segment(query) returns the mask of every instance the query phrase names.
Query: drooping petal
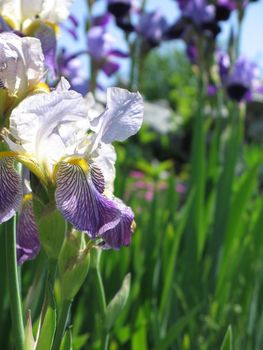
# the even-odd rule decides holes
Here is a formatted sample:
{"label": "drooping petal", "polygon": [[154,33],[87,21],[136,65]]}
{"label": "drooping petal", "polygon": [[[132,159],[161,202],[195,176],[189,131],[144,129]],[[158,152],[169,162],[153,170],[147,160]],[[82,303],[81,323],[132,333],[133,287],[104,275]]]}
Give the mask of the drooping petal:
{"label": "drooping petal", "polygon": [[20,204],[22,199],[22,186],[21,179],[19,175],[14,168],[14,158],[10,157],[6,157],[1,159],[0,160],[0,224],[10,219],[14,215]]}
{"label": "drooping petal", "polygon": [[125,206],[123,203],[118,201],[120,210],[120,219],[118,223],[113,227],[108,227],[106,225],[100,229],[99,236],[104,239],[105,244],[102,246],[107,249],[108,248],[118,249],[122,247],[122,246],[126,246],[130,245],[133,232],[134,214],[130,207]]}
{"label": "drooping petal", "polygon": [[33,211],[32,204],[32,196],[29,194],[24,196],[24,200],[23,200],[21,212],[19,218],[17,232],[17,259],[19,265],[26,261],[34,259],[38,253],[40,249],[40,244],[38,231]]}
{"label": "drooping petal", "polygon": [[84,168],[87,164],[83,166],[82,159],[78,165],[78,161],[75,161],[70,164],[66,162],[61,162],[57,169],[56,178],[56,190],[55,195],[57,206],[63,215],[76,229],[89,232],[92,238],[95,238],[97,233],[102,226],[115,220],[119,217],[119,210],[116,203],[107,198],[97,190],[100,179],[97,179],[97,183],[93,182],[89,170]]}
{"label": "drooping petal", "polygon": [[94,143],[93,150],[96,148],[99,142],[110,143],[114,141],[123,141],[138,131],[141,126],[143,119],[143,99],[139,93],[132,93],[127,90],[115,87],[107,89],[107,107],[104,113],[91,121],[91,126],[96,133]]}

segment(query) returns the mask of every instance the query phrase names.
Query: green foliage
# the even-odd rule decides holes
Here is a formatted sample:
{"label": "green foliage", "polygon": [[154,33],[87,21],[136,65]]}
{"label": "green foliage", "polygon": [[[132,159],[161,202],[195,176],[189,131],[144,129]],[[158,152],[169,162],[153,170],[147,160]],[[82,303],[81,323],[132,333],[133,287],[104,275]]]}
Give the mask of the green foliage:
{"label": "green foliage", "polygon": [[[176,113],[175,118],[179,115],[183,120],[182,124],[184,125],[189,122],[197,106],[197,97],[198,93],[197,86],[197,79],[195,74],[193,74],[193,68],[183,52],[179,50],[167,50],[160,54],[155,51],[151,52],[148,56],[145,64],[144,77],[141,88],[142,92],[148,101],[153,101],[163,99],[168,101]],[[152,78],[152,77],[154,77],[154,83]]]}

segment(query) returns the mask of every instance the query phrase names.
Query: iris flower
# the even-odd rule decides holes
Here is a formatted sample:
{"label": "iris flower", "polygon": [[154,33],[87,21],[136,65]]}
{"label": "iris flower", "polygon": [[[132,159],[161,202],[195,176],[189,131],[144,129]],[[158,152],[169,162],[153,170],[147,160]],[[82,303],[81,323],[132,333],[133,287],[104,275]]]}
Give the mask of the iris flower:
{"label": "iris flower", "polygon": [[91,27],[88,33],[87,39],[88,43],[88,49],[89,53],[93,59],[96,63],[97,67],[103,71],[107,76],[110,76],[116,72],[120,68],[120,64],[114,60],[117,58],[125,58],[129,55],[119,50],[115,49],[116,40],[114,36],[108,31],[105,24],[101,25],[96,25]]}
{"label": "iris flower", "polygon": [[0,13],[8,23],[14,29],[22,30],[30,25],[34,20],[38,19],[48,21],[53,23],[57,23],[67,18],[69,14],[69,9],[74,0],[2,0],[0,3]]}
{"label": "iris flower", "polygon": [[19,97],[27,92],[39,83],[44,73],[44,58],[41,47],[41,43],[37,38],[25,37],[22,38],[12,33],[0,33],[0,85],[8,90],[9,95]]}
{"label": "iris flower", "polygon": [[132,0],[108,0],[108,11],[117,17],[122,17],[128,14],[129,11],[132,5]]}
{"label": "iris flower", "polygon": [[[112,142],[124,140],[137,132],[141,125],[143,116],[143,102],[139,93],[132,93],[119,88],[111,88],[107,90],[107,103],[106,110],[101,114],[95,117],[90,104],[77,92],[68,89],[67,82],[63,81],[56,90],[49,93],[43,93],[31,96],[23,100],[12,112],[10,119],[10,128],[3,133],[3,137],[9,147],[10,151],[0,152],[0,223],[5,221],[12,217],[21,204],[23,191],[21,178],[14,167],[14,161],[18,160],[36,176],[49,193],[53,191],[55,202],[58,209],[64,217],[68,221],[78,230],[85,231],[91,239],[100,240],[104,247],[119,248],[130,243],[134,216],[133,211],[113,195],[113,183],[115,175],[114,165],[116,157]],[[28,242],[37,242],[35,229],[29,230],[27,224],[33,221],[32,210],[29,205],[22,218],[22,223],[18,232],[18,240],[21,252],[28,250]],[[35,244],[32,253],[28,258],[33,258],[38,250]],[[27,239],[23,239],[27,233]]]}
{"label": "iris flower", "polygon": [[165,34],[168,28],[168,25],[166,20],[163,16],[159,11],[153,11],[151,12],[144,12],[141,14],[137,28],[136,28],[138,33],[153,47],[158,46],[165,36]]}

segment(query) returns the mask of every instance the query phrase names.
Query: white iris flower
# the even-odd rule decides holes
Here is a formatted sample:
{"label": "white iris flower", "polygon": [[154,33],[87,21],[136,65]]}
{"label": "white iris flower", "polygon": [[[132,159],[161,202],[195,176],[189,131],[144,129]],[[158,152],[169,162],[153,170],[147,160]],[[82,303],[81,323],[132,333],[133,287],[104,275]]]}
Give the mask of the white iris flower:
{"label": "white iris flower", "polygon": [[43,76],[44,72],[44,56],[42,52],[40,41],[38,39],[29,37],[20,37],[12,33],[0,33],[0,80],[1,86],[7,88],[9,95],[13,95],[20,96],[25,94],[39,82]]}
{"label": "white iris flower", "polygon": [[20,161],[38,176],[44,187],[55,187],[55,200],[58,208],[62,214],[76,229],[85,231],[93,238],[102,238],[106,246],[117,248],[130,243],[132,224],[134,216],[130,208],[114,197],[112,193],[115,172],[114,165],[116,157],[112,142],[124,140],[136,133],[142,124],[143,114],[143,101],[139,93],[131,93],[126,90],[118,88],[108,88],[107,93],[107,104],[106,109],[103,113],[96,117],[87,110],[87,104],[81,95],[73,91],[64,89],[62,84],[56,91],[31,96],[22,101],[13,111],[10,117],[10,131],[3,136],[11,151],[0,153],[0,222],[6,221],[16,209],[21,196],[20,181],[9,160],[16,159]]}
{"label": "white iris flower", "polygon": [[0,13],[14,28],[19,30],[23,29],[23,26],[29,24],[33,21],[37,19],[45,20],[50,22],[57,23],[67,18],[69,14],[69,10],[74,0],[0,0]]}

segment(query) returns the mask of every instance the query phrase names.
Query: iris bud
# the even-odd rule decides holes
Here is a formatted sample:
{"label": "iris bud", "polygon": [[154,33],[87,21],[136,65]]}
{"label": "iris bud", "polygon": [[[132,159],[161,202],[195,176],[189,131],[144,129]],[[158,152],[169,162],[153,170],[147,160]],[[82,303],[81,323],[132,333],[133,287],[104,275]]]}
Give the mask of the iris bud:
{"label": "iris bud", "polygon": [[78,231],[74,230],[70,233],[69,233],[65,239],[59,256],[58,263],[60,282],[62,298],[64,300],[72,300],[78,292],[84,282],[87,275],[89,269],[90,257],[90,253],[85,241],[84,234]]}

